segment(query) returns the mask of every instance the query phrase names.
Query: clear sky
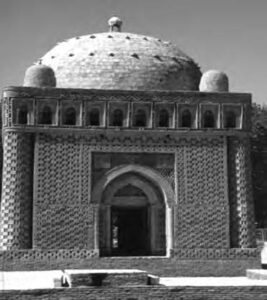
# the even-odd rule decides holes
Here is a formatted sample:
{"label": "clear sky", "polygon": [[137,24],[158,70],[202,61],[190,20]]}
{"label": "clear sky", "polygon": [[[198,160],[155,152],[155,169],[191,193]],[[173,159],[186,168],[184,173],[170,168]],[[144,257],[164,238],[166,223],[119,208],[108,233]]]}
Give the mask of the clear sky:
{"label": "clear sky", "polygon": [[124,22],[122,30],[124,31],[149,35],[171,41],[176,44],[199,64],[202,70],[217,69],[226,72],[230,79],[230,87],[231,91],[252,93],[254,101],[267,104],[267,0],[0,0],[0,87],[11,85],[22,85],[25,69],[42,56],[58,42],[74,36],[107,31],[107,20],[114,15],[119,16]]}

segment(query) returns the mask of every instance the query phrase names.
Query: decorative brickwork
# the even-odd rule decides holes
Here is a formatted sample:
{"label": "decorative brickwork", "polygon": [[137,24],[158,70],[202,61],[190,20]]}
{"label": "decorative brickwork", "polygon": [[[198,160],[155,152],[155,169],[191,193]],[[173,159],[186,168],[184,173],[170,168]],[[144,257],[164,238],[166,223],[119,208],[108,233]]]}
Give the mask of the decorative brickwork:
{"label": "decorative brickwork", "polygon": [[71,269],[134,269],[145,270],[154,275],[169,276],[245,276],[247,268],[260,268],[259,250],[255,249],[176,249],[171,253],[171,257],[99,257],[99,253],[93,249],[72,249],[50,250],[41,249],[43,250],[34,250],[0,251],[0,260],[1,270],[9,271],[16,270],[40,270]]}
{"label": "decorative brickwork", "polygon": [[[111,168],[121,163],[135,161],[142,162],[143,155],[144,164],[153,163],[153,155],[155,155],[156,169],[162,173],[167,180],[173,184],[172,178],[175,177],[171,166],[173,162],[164,154],[124,154],[128,151],[138,151],[138,144],[126,146],[127,138],[109,137],[91,137],[67,135],[53,136],[40,133],[38,143],[37,154],[39,158],[37,177],[42,184],[36,183],[35,217],[36,229],[34,233],[34,246],[38,248],[70,248],[77,247],[82,248],[95,245],[94,221],[98,213],[93,213],[94,209],[87,204],[90,198],[90,189],[91,159],[89,153],[96,150],[110,151],[114,150],[113,154],[99,153],[93,164],[94,172],[92,178],[98,181],[101,176]],[[175,247],[182,248],[212,248],[229,247],[228,202],[225,192],[227,185],[224,175],[225,162],[224,151],[224,138],[214,138],[212,139],[195,139],[181,140],[177,147],[168,146],[176,155],[177,172],[178,204],[175,214]],[[143,151],[156,151],[147,144],[146,148],[142,147]],[[122,154],[114,154],[119,150],[125,152]],[[110,145],[105,147],[105,142]],[[115,146],[118,142],[120,147]]]}
{"label": "decorative brickwork", "polygon": [[[174,189],[174,154],[152,153],[116,153],[105,153],[101,152],[99,153],[93,153],[93,160],[92,179],[93,183],[97,182],[107,171],[119,165],[134,164],[151,167],[159,172],[172,186]],[[123,143],[121,147],[124,147]]]}
{"label": "decorative brickwork", "polygon": [[228,200],[225,194],[225,189],[227,185],[226,179],[224,175],[224,171],[226,160],[224,153],[224,140],[222,137],[211,139],[192,139],[179,144],[177,148],[177,159],[176,157],[177,170],[178,204],[175,216],[175,227],[176,235],[174,239],[176,248],[225,248],[229,247],[229,232],[228,217],[229,213]]}
{"label": "decorative brickwork", "polygon": [[31,134],[25,134],[8,132],[4,134],[4,154],[3,177],[3,187],[1,209],[0,238],[0,248],[4,250],[31,248],[32,208],[32,202],[33,164],[33,138]]}
{"label": "decorative brickwork", "polygon": [[254,210],[252,196],[251,178],[250,155],[250,143],[249,139],[244,139],[230,138],[229,141],[228,155],[229,159],[229,192],[230,200],[231,244],[232,247],[245,248],[255,247],[256,240],[255,235],[255,227]]}
{"label": "decorative brickwork", "polygon": [[[213,101],[220,116],[224,104],[230,105],[235,99],[245,120],[249,115],[250,95],[201,94],[190,92],[130,92],[116,91],[50,90],[45,94],[41,89],[19,88],[9,92],[12,96],[4,99],[4,163],[3,198],[1,212],[1,249],[10,251],[0,252],[0,259],[5,270],[62,268],[66,266],[77,268],[138,267],[164,274],[198,276],[220,274],[240,275],[246,267],[258,266],[259,255],[253,244],[253,218],[250,193],[249,154],[247,125],[243,123],[240,128],[225,130],[220,124],[217,129],[202,129],[199,107]],[[162,194],[162,206],[156,207],[149,202],[153,209],[148,218],[156,220],[148,224],[160,224],[150,241],[153,257],[134,258],[102,257],[100,251],[104,241],[110,240],[106,231],[109,216],[101,208],[102,198],[109,192],[107,188],[115,177],[107,178],[110,173],[119,169],[124,171],[117,176],[129,175],[143,195],[133,194],[128,189],[113,198],[131,196],[137,206],[141,197],[156,199],[155,195]],[[196,110],[196,125],[195,129],[169,128],[158,128],[155,124],[155,116],[151,116],[152,128],[110,128],[107,118],[111,104],[123,102],[129,109],[129,118],[126,123],[131,124],[133,102],[150,102],[152,111],[157,102],[170,105],[173,109],[173,122],[177,125],[180,105],[193,105]],[[63,100],[76,103],[79,107],[81,122],[75,125],[62,125],[56,121],[51,125],[36,124],[39,101],[53,102],[56,120],[61,120]],[[91,127],[85,124],[85,109],[88,103],[97,103],[100,100],[103,105],[103,124],[99,127]],[[30,123],[25,124],[14,124],[15,103],[19,103],[29,102]],[[142,187],[141,180],[150,182],[154,195],[149,198]],[[100,182],[102,190],[96,198],[94,192]],[[31,252],[21,252],[14,249],[32,248]],[[31,242],[31,226],[34,227]],[[34,160],[34,179],[32,176]]]}
{"label": "decorative brickwork", "polygon": [[[156,132],[161,131],[188,131],[189,127],[206,131],[201,121],[204,113],[208,107],[213,108],[214,117],[218,120],[214,127],[221,129],[220,134],[232,135],[233,133],[240,134],[240,129],[250,130],[250,106],[248,104],[250,100],[250,95],[246,94],[212,93],[202,94],[191,92],[142,92],[133,91],[129,92],[117,91],[99,91],[64,89],[49,90],[45,95],[42,91],[31,88],[29,93],[29,89],[25,88],[15,88],[18,94],[17,97],[5,98],[3,107],[4,115],[4,120],[3,127],[30,128],[35,132],[37,128],[32,128],[33,125],[40,129],[46,130],[62,128],[62,121],[66,112],[64,108],[67,103],[74,103],[77,112],[76,121],[71,127],[77,129],[102,129],[106,126],[114,130],[110,117],[115,109],[119,107],[124,111],[124,119],[120,129],[125,128],[140,129],[134,126],[134,113],[136,105],[142,107],[146,106],[148,115],[147,123],[145,127],[151,128]],[[91,126],[88,122],[88,109],[91,107],[101,107],[101,119],[98,125]],[[171,122],[165,127],[158,127],[159,110],[156,107],[167,107]],[[52,122],[45,124],[40,123],[40,108],[45,104],[52,108]],[[27,124],[18,124],[16,120],[17,110],[21,105],[26,106],[29,110]],[[225,113],[225,108],[235,113],[237,119],[235,123],[235,127],[225,131],[226,118]],[[191,126],[182,124],[181,119],[181,113],[186,109],[190,108],[192,120]],[[217,131],[210,131],[209,134],[215,134]],[[67,123],[63,127],[68,127]]]}
{"label": "decorative brickwork", "polygon": [[87,151],[86,146],[73,136],[58,136],[52,137],[48,135],[40,134],[38,140],[38,145],[36,148],[36,154],[38,158],[36,169],[37,180],[35,186],[34,217],[34,248],[49,248],[54,249],[67,248],[85,248],[90,247],[88,240],[88,230],[93,228],[93,213],[92,208],[88,206],[89,192],[88,182],[90,178],[90,160]]}

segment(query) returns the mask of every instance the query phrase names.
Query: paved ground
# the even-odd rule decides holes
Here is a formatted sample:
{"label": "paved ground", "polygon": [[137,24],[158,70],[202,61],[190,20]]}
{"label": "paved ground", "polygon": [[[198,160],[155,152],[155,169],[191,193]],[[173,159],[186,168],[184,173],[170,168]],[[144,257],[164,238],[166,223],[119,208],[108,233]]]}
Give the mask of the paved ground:
{"label": "paved ground", "polygon": [[167,278],[163,277],[165,278],[160,278],[160,279],[159,283],[163,285],[170,286],[267,286],[267,280],[259,280],[249,279],[245,277],[183,277]]}
{"label": "paved ground", "polygon": [[[50,288],[60,287],[60,283],[63,272],[61,271],[32,271],[30,272],[0,272],[0,290],[17,290],[40,289],[52,289]],[[267,280],[259,280],[249,279],[245,277],[178,277],[172,278],[168,277],[160,278],[159,283],[166,286],[267,286]],[[266,272],[267,275],[267,269]]]}
{"label": "paved ground", "polygon": [[55,286],[59,286],[62,277],[63,271],[29,271],[27,272],[0,272],[0,290],[19,289],[19,290],[36,289],[54,288]]}

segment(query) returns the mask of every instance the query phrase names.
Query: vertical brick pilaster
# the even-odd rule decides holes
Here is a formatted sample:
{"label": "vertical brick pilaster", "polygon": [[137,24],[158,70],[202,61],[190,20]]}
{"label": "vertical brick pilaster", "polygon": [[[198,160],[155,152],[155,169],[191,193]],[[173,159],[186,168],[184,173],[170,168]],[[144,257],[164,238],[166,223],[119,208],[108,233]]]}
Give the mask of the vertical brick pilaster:
{"label": "vertical brick pilaster", "polygon": [[250,143],[249,138],[230,138],[229,143],[228,159],[229,167],[229,187],[230,209],[230,219],[231,241],[231,247],[244,248],[250,248],[255,247],[256,243],[255,234],[255,228],[254,209],[252,193],[251,172],[250,149]]}
{"label": "vertical brick pilaster", "polygon": [[2,194],[2,199],[0,215],[0,249],[3,250],[24,249],[31,248],[32,238],[32,203],[33,169],[33,138],[32,134],[8,132],[4,134],[3,144],[4,142],[3,169]]}

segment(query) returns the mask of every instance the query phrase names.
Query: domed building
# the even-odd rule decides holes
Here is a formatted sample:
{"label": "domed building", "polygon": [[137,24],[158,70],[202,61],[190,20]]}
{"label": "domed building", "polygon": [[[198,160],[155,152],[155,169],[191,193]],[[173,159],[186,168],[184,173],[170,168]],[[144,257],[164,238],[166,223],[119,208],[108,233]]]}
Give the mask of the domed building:
{"label": "domed building", "polygon": [[260,266],[259,256],[256,248],[252,194],[249,138],[250,132],[251,94],[230,93],[227,74],[217,71],[209,71],[202,75],[199,67],[193,60],[173,44],[143,35],[121,32],[122,21],[113,17],[109,22],[109,32],[76,37],[58,44],[41,58],[38,64],[30,67],[25,73],[24,86],[8,87],[3,90],[3,177],[0,219],[0,244],[2,265],[5,270],[60,269],[69,268],[100,268],[143,269],[154,274],[178,276],[235,276],[244,275],[247,268]]}

